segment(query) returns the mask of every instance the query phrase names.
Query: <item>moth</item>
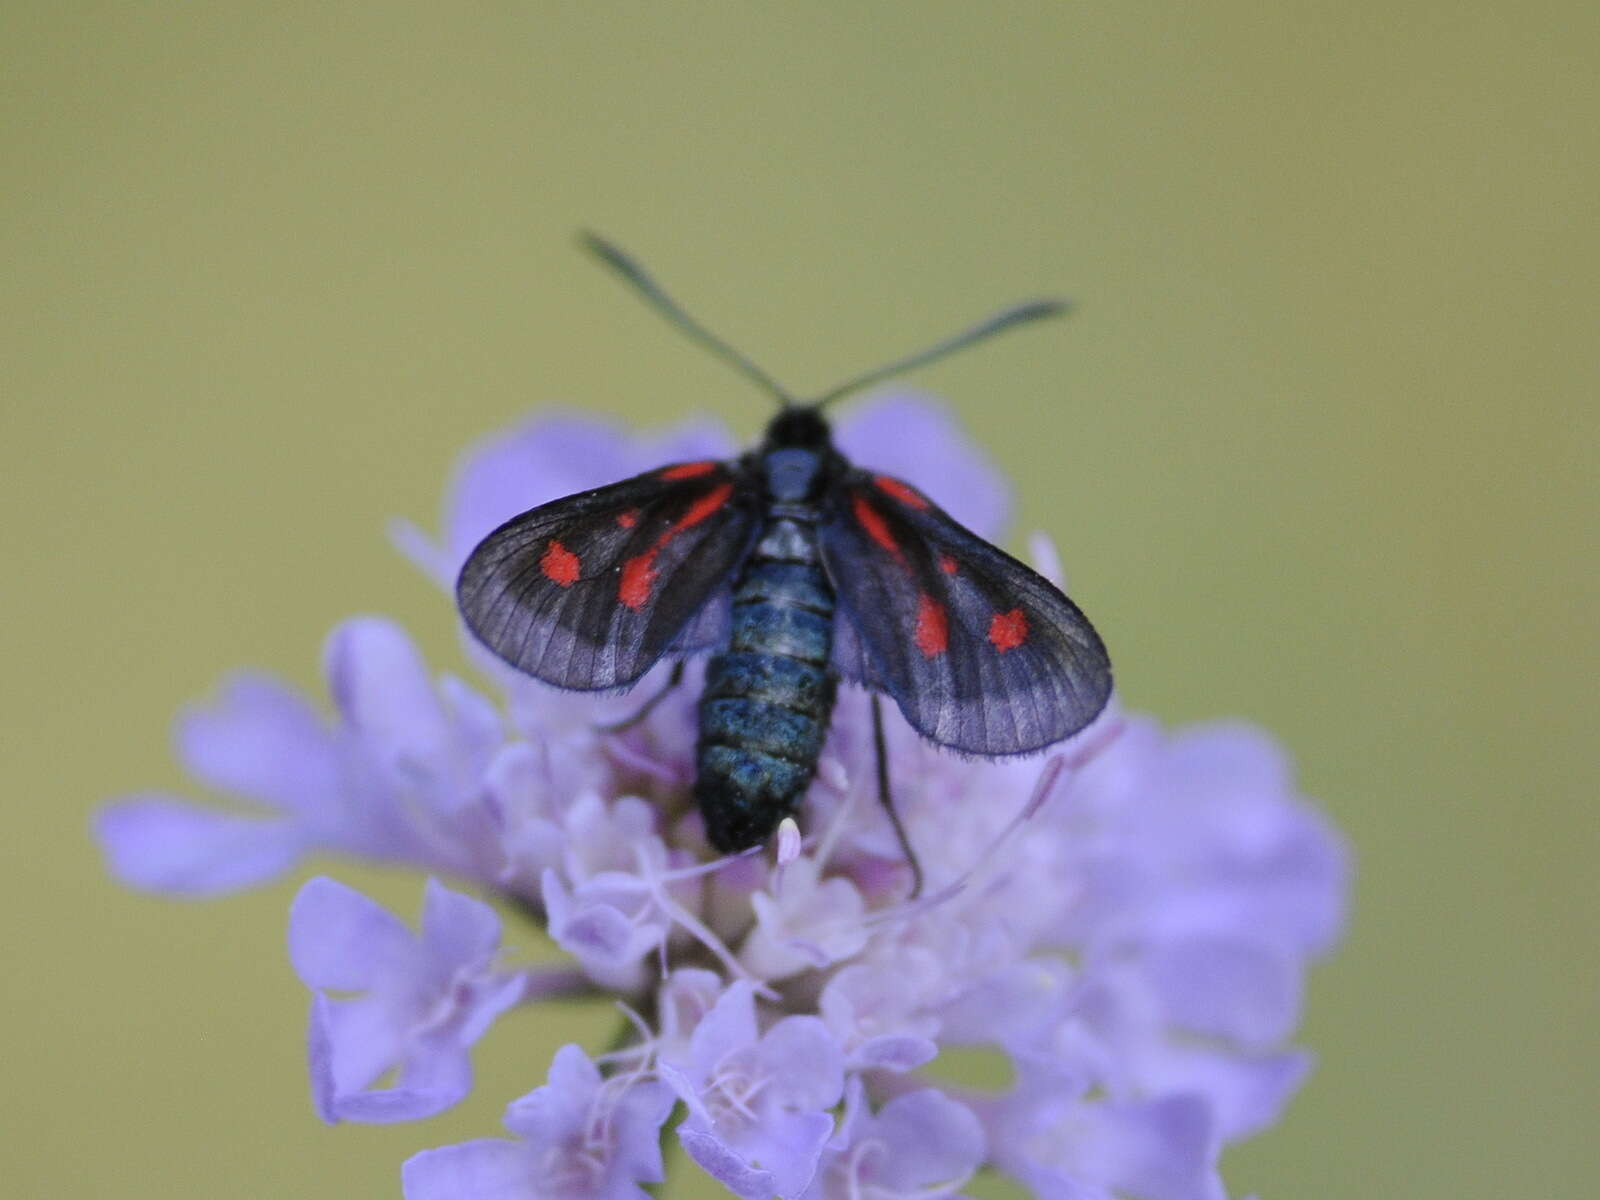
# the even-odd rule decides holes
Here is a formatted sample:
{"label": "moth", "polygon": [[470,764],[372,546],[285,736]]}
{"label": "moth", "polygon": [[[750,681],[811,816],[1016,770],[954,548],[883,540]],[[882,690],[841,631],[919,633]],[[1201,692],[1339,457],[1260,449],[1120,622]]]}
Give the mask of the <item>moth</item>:
{"label": "moth", "polygon": [[626,480],[543,504],[504,523],[472,550],[456,582],[459,610],[473,636],[511,666],[555,687],[584,691],[627,689],[663,659],[674,663],[668,682],[623,725],[639,719],[682,680],[685,658],[710,653],[700,702],[695,796],[711,846],[730,853],[763,843],[798,806],[814,776],[841,679],[871,691],[879,794],[921,889],[921,870],[892,805],[879,697],[891,697],[910,726],[932,743],[966,755],[996,757],[1034,752],[1084,729],[1105,707],[1113,685],[1107,649],[1083,613],[1052,582],[959,524],[906,481],[852,464],[833,446],[824,410],[841,397],[1016,326],[1065,312],[1063,303],[1046,300],[1017,305],[928,348],[863,374],[804,402],[686,313],[635,261],[601,237],[585,235],[584,244],[675,325],[770,393],[780,404],[759,445],[735,460],[670,463]]}

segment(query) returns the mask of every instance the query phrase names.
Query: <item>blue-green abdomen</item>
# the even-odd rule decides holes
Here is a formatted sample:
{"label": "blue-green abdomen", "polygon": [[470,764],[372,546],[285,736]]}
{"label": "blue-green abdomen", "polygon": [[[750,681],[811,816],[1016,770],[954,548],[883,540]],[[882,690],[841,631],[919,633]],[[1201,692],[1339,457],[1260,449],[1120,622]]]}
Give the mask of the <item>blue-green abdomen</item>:
{"label": "blue-green abdomen", "polygon": [[780,821],[795,810],[813,778],[835,699],[836,679],[829,665],[833,633],[834,596],[818,560],[810,524],[780,517],[751,557],[735,584],[729,647],[709,660],[699,711],[700,722],[695,793],[713,847],[731,853],[767,840]]}

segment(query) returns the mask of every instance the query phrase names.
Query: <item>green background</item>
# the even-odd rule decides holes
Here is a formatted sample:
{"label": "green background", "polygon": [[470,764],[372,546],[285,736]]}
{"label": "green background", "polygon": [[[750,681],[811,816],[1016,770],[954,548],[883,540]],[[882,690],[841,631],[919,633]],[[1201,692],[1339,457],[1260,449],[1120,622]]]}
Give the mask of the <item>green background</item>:
{"label": "green background", "polygon": [[[1600,379],[1600,17],[1591,3],[1346,3],[137,5],[0,5],[0,480],[6,547],[0,575],[0,738],[4,747],[3,1192],[18,1196],[398,1195],[398,1162],[416,1148],[495,1133],[502,1103],[539,1081],[558,1040],[605,1036],[607,1012],[518,1013],[480,1045],[480,1090],[462,1109],[419,1128],[320,1127],[305,1099],[302,994],[282,951],[289,884],[204,906],[130,895],[107,881],[84,831],[99,799],[131,788],[182,784],[166,743],[171,713],[237,664],[265,665],[316,691],[319,640],[346,613],[383,610],[406,621],[439,667],[459,667],[449,606],[385,544],[388,516],[432,517],[456,450],[534,407],[561,403],[656,423],[707,410],[754,434],[764,399],[676,336],[573,249],[576,227],[602,229],[642,256],[717,328],[799,389],[815,388],[1025,294],[1068,291],[1080,314],[924,372],[1018,485],[1022,529],[1049,528],[1116,656],[1124,700],[1173,721],[1240,713],[1279,733],[1359,855],[1355,916],[1344,951],[1313,977],[1304,1036],[1322,1065],[1281,1126],[1225,1160],[1233,1190],[1283,1198],[1590,1196],[1596,1184],[1597,958],[1595,389]],[[339,870],[411,915],[420,891],[409,875]]]}

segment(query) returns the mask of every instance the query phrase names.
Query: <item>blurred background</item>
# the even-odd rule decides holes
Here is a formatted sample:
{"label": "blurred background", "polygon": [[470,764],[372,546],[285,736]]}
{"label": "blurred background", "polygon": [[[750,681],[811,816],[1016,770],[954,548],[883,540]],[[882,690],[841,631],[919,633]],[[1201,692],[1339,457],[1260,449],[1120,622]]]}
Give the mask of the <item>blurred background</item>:
{"label": "blurred background", "polygon": [[[282,952],[289,884],[202,906],[131,895],[107,881],[85,831],[96,803],[123,790],[184,785],[167,743],[171,715],[237,665],[266,665],[320,695],[320,639],[345,614],[379,610],[404,620],[439,668],[461,668],[449,604],[385,542],[390,515],[431,521],[454,455],[471,440],[555,404],[657,424],[705,411],[754,436],[768,402],[674,333],[574,249],[573,231],[592,225],[640,255],[712,325],[797,389],[817,388],[1027,294],[1070,293],[1079,314],[922,372],[1016,483],[1021,534],[1047,528],[1114,652],[1125,702],[1174,722],[1238,714],[1275,730],[1359,856],[1349,942],[1313,979],[1303,1037],[1321,1064],[1283,1124],[1224,1160],[1233,1193],[1278,1198],[1589,1196],[1597,1170],[1600,828],[1595,806],[1597,331],[1600,321],[1600,10],[1582,3],[842,4],[65,5],[11,1],[0,7],[0,479],[7,563],[0,577],[0,726],[5,768],[2,1177],[11,1196],[397,1196],[399,1162],[415,1149],[496,1133],[502,1104],[540,1080],[558,1041],[604,1039],[605,1011],[503,1022],[480,1047],[474,1100],[424,1127],[321,1127],[308,1108],[301,1041],[305,997]],[[416,880],[340,868],[340,875],[414,914]]]}

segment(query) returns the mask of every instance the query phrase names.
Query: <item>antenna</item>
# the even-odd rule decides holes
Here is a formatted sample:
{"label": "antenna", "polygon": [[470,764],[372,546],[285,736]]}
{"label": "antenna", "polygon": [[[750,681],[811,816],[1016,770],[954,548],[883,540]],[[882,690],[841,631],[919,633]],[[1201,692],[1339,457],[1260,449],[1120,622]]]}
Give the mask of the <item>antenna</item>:
{"label": "antenna", "polygon": [[690,316],[639,263],[607,239],[587,230],[579,235],[582,246],[631,285],[652,307],[683,332],[773,395],[784,408],[808,407],[817,411],[838,399],[884,379],[927,364],[1014,327],[1069,312],[1072,305],[1057,299],[1042,299],[1025,302],[1003,310],[969,328],[920,351],[858,375],[803,405],[769,374]]}
{"label": "antenna", "polygon": [[661,288],[642,266],[615,245],[596,234],[586,231],[580,234],[581,244],[637,290],[647,302],[684,333],[730,364],[771,394],[785,407],[797,406],[794,397],[765,371],[695,320]]}
{"label": "antenna", "polygon": [[866,372],[830,390],[810,403],[812,407],[819,409],[844,396],[874,383],[936,360],[1018,325],[1065,314],[1071,310],[1071,304],[1050,298],[1022,303],[1004,310],[953,336],[921,351]]}

